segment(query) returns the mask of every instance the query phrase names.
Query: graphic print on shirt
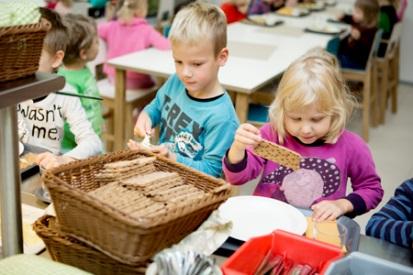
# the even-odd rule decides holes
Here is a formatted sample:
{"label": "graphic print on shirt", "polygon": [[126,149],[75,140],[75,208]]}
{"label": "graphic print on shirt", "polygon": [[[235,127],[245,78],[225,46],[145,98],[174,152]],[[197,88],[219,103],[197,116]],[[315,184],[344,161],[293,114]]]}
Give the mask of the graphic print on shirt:
{"label": "graphic print on shirt", "polygon": [[202,133],[203,129],[200,125],[185,113],[176,103],[172,103],[169,96],[165,95],[165,99],[163,107],[164,115],[161,117],[160,128],[163,129],[165,135],[164,139],[167,145],[172,152],[179,153],[190,158],[195,159],[203,149],[203,147],[199,141],[200,134]]}
{"label": "graphic print on shirt", "polygon": [[288,202],[288,203],[297,207],[308,208],[319,198],[328,196],[337,191],[340,184],[341,177],[339,168],[335,163],[335,159],[303,158],[300,163],[300,169],[295,171],[280,165],[276,170],[267,175],[262,182],[266,184],[275,184],[279,187],[272,193],[272,198]]}
{"label": "graphic print on shirt", "polygon": [[26,129],[29,131],[27,134],[36,139],[43,140],[60,140],[62,135],[63,129],[57,126],[56,120],[63,120],[62,106],[58,106],[54,104],[48,109],[43,108],[30,105],[23,106],[19,104],[17,110],[25,119],[31,121],[32,125],[32,129]]}

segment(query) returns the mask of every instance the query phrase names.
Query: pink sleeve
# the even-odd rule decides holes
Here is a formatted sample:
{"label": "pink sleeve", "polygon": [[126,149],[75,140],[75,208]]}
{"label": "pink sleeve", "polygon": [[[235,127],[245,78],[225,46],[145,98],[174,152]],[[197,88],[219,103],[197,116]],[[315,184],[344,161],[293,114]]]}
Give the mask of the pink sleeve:
{"label": "pink sleeve", "polygon": [[149,44],[154,47],[161,50],[165,50],[170,49],[170,41],[160,33],[152,27],[151,27],[149,31]]}
{"label": "pink sleeve", "polygon": [[[265,164],[265,160],[262,158],[254,154],[252,148],[247,148],[246,153],[246,157],[240,163],[234,164],[230,164],[226,156],[224,157],[223,162],[223,170],[226,180],[230,183],[236,185],[240,185],[246,183],[246,182],[256,178],[261,174]],[[263,139],[269,140],[274,142],[274,135],[269,124],[265,124],[260,130],[261,135]]]}
{"label": "pink sleeve", "polygon": [[106,22],[98,25],[98,36],[102,39],[106,41],[109,33],[110,33],[111,23],[112,22]]}
{"label": "pink sleeve", "polygon": [[351,194],[356,194],[364,200],[367,209],[367,211],[375,208],[381,202],[384,192],[381,184],[381,180],[376,170],[375,164],[368,145],[359,137],[353,134],[353,138],[349,141],[349,145],[353,149],[348,159],[349,166],[348,175],[350,177],[353,191]]}

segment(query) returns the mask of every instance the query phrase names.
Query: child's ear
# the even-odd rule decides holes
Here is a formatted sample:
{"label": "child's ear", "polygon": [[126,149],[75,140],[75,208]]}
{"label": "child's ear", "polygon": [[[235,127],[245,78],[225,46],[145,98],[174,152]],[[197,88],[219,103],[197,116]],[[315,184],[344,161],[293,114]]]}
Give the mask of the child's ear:
{"label": "child's ear", "polygon": [[218,54],[217,59],[220,66],[224,66],[226,63],[228,58],[229,52],[227,47],[226,47],[222,49],[221,50]]}
{"label": "child's ear", "polygon": [[53,69],[56,69],[62,64],[64,56],[64,51],[60,50],[59,50],[55,53],[54,58],[54,60],[52,64]]}
{"label": "child's ear", "polygon": [[83,49],[81,49],[79,55],[79,56],[81,59],[82,60],[87,60],[87,50]]}

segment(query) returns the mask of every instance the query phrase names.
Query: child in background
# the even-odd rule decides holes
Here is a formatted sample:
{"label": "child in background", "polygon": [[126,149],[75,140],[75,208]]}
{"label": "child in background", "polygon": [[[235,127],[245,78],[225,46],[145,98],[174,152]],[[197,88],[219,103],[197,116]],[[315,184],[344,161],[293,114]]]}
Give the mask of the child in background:
{"label": "child in background", "polygon": [[397,13],[396,10],[394,0],[379,0],[380,9],[379,16],[379,26],[383,31],[382,39],[389,39],[391,35],[394,26],[398,21]]}
{"label": "child in background", "polygon": [[253,0],[253,1],[250,8],[248,12],[250,14],[263,14],[276,11],[278,9],[284,6],[285,2],[284,0]]}
{"label": "child in background", "polygon": [[[238,120],[230,98],[218,80],[218,72],[220,67],[225,65],[228,57],[227,40],[227,27],[225,14],[217,6],[197,1],[186,6],[177,13],[172,25],[170,36],[173,57],[175,61],[176,74],[171,76],[163,86],[158,91],[155,99],[140,113],[135,128],[135,135],[142,137],[152,133],[155,126],[160,125],[160,145],[150,147],[153,152],[159,154],[213,176],[219,177],[222,173],[221,159],[233,141],[235,131],[238,126]],[[127,145],[132,149],[140,149],[139,144],[131,140]]]}
{"label": "child in background", "polygon": [[340,20],[345,23],[351,24],[351,33],[340,42],[337,56],[343,68],[364,69],[366,64],[377,29],[379,10],[379,6],[377,0],[356,0],[353,8],[353,12],[351,16],[347,15],[341,16]]}
{"label": "child in background", "polygon": [[[145,19],[147,12],[147,0],[126,0],[117,13],[117,20],[106,22],[99,25],[98,30],[99,37],[103,39],[107,44],[107,58],[109,59],[148,48],[152,46],[159,49],[170,49],[169,41],[153,28]],[[154,85],[152,78],[148,75],[132,72],[127,72],[126,88],[131,89],[143,89],[148,88]],[[111,83],[114,83],[115,71],[112,67],[105,65],[104,70],[108,77]]]}
{"label": "child in background", "polygon": [[382,239],[400,246],[406,247],[412,249],[413,247],[413,178],[404,182],[396,189],[393,197],[386,203],[382,209],[371,217],[366,227],[366,235]]}
{"label": "child in background", "polygon": [[[100,140],[92,129],[78,98],[71,96],[66,96],[52,93],[47,96],[23,102],[18,105],[19,137],[29,151],[36,152],[50,151],[38,155],[37,162],[41,167],[48,169],[76,159],[83,159],[98,154],[102,152],[102,145]],[[51,28],[45,36],[43,48],[40,59],[39,66],[39,72],[53,73],[61,64],[67,44],[67,29],[62,23],[58,14],[46,9],[41,9],[42,17],[46,19]],[[61,155],[61,141],[63,137],[63,133],[64,121],[69,124],[74,134],[77,145],[74,149]],[[62,91],[76,94],[73,88],[66,84]]]}
{"label": "child in background", "polygon": [[54,10],[62,16],[63,16],[70,13],[73,5],[73,0],[58,0],[54,8]]}
{"label": "child in background", "polygon": [[[100,97],[95,77],[86,65],[89,62],[95,59],[98,52],[99,42],[96,27],[94,20],[79,14],[69,14],[63,17],[63,22],[70,30],[68,37],[68,44],[63,61],[63,66],[58,69],[58,74],[64,76],[67,83],[74,87],[79,95],[83,95],[95,97]],[[104,122],[102,112],[102,106],[100,101],[87,98],[80,98],[81,103],[86,113],[87,118],[91,122],[93,130],[101,138]],[[67,122],[64,129],[64,138],[62,142],[62,150],[67,151],[76,147],[76,143],[75,138]]]}
{"label": "child in background", "polygon": [[247,17],[248,7],[249,9],[250,0],[231,0],[224,2],[221,6],[221,8],[224,12],[227,18],[227,22],[228,24],[236,22],[243,20]]}
{"label": "child in background", "polygon": [[[333,220],[342,215],[353,217],[364,213],[376,207],[382,199],[383,192],[369,148],[359,136],[345,129],[345,124],[350,118],[354,102],[342,79],[335,58],[326,52],[318,50],[306,55],[290,65],[280,81],[274,102],[270,105],[270,123],[265,124],[260,130],[249,124],[242,124],[236,132],[235,140],[223,161],[223,168],[226,180],[235,185],[243,184],[262,175],[254,194],[284,201],[297,207],[313,209],[313,219],[318,221]],[[253,149],[262,140],[268,140],[299,153],[302,157],[300,168],[296,171],[255,155]],[[350,178],[353,192],[346,195],[347,178]]]}

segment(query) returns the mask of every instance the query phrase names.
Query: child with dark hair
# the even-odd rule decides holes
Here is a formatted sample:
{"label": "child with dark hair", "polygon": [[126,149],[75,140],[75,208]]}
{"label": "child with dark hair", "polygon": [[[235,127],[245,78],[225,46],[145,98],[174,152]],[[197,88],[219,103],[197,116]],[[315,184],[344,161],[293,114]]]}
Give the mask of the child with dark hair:
{"label": "child with dark hair", "polygon": [[[63,23],[70,28],[70,32],[68,36],[68,44],[63,62],[63,66],[59,68],[58,74],[64,76],[67,82],[76,89],[77,94],[95,97],[100,97],[95,77],[86,65],[89,62],[95,59],[98,52],[99,42],[95,22],[89,18],[79,14],[69,14],[63,17]],[[81,98],[81,103],[86,113],[88,120],[91,122],[93,129],[98,136],[101,136],[104,121],[103,119],[101,102],[93,99],[85,98]],[[76,146],[76,140],[68,124],[65,124],[64,137],[62,144],[63,150],[70,150]]]}
{"label": "child with dark hair", "polygon": [[[26,149],[33,152],[43,152],[38,155],[36,161],[43,168],[48,169],[78,159],[83,159],[98,154],[102,152],[102,144],[97,135],[95,134],[77,97],[60,95],[61,94],[52,93],[47,96],[26,101],[19,104],[17,108],[18,120],[19,139],[25,144]],[[61,64],[64,57],[68,42],[67,36],[68,36],[67,28],[63,25],[59,14],[48,9],[41,9],[42,19],[50,28],[44,39],[43,47],[39,63],[39,72],[50,73],[54,73]],[[66,152],[62,152],[61,143],[63,136],[63,129],[65,121],[69,125],[75,137],[77,145],[71,150]],[[66,84],[62,91],[72,93],[76,93],[70,85]]]}
{"label": "child with dark hair", "polygon": [[385,204],[383,208],[372,216],[369,221],[366,228],[366,234],[378,238],[385,240],[400,246],[411,248],[413,247],[413,178],[404,182],[396,189],[393,197]]}
{"label": "child with dark hair", "polygon": [[351,33],[340,42],[340,44],[337,56],[343,68],[364,69],[368,58],[375,35],[377,31],[377,26],[379,11],[379,5],[377,0],[357,0],[354,5],[352,15],[348,15],[342,16],[340,20],[345,23],[351,24]]}

